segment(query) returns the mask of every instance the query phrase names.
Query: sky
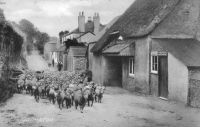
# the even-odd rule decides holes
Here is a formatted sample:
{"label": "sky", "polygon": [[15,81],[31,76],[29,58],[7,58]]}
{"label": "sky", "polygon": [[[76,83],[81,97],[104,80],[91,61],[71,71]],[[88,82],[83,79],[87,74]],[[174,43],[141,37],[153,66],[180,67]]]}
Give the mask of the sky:
{"label": "sky", "polygon": [[26,19],[32,22],[40,31],[48,33],[50,36],[54,36],[58,37],[58,33],[61,31],[69,30],[70,31],[78,27],[78,15],[80,11],[84,11],[86,17],[86,21],[89,16],[93,16],[96,11],[100,14],[100,19],[102,24],[106,24],[110,21],[115,17],[122,14],[134,1],[135,0],[0,0],[1,1],[6,2],[6,4],[4,5],[0,5],[0,7],[4,9],[4,13],[7,20],[18,22],[22,19]]}

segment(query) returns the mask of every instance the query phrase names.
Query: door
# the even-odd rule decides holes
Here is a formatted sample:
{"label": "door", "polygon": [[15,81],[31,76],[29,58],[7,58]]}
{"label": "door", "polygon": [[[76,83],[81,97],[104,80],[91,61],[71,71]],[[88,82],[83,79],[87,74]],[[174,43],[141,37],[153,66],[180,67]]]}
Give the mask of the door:
{"label": "door", "polygon": [[168,61],[167,56],[159,56],[159,67],[158,71],[159,77],[159,96],[164,98],[168,98]]}

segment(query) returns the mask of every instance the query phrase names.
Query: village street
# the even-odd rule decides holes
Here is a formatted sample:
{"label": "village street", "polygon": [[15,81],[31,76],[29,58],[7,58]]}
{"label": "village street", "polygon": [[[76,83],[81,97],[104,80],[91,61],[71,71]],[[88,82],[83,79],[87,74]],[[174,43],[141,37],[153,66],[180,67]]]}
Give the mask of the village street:
{"label": "village street", "polygon": [[49,68],[47,62],[42,58],[43,57],[39,55],[37,50],[34,50],[30,56],[29,54],[26,58],[26,59],[29,69],[34,70],[49,70],[53,71],[56,69],[54,68]]}
{"label": "village street", "polygon": [[[33,0],[0,0],[0,110],[0,127],[200,127],[200,14],[200,0],[113,0]],[[99,100],[91,106],[86,102],[95,100]],[[74,102],[71,108],[71,102]]]}
{"label": "village street", "polygon": [[[0,127],[29,127],[27,126],[36,127],[101,127],[196,127],[200,126],[199,117],[200,119],[200,110],[192,108],[187,107],[183,104],[180,103],[161,100],[155,97],[137,95],[121,88],[117,87],[107,87],[104,95],[102,103],[94,103],[93,107],[86,106],[83,113],[73,107],[67,110],[65,106],[61,111],[56,103],[55,106],[46,99],[40,99],[39,104],[35,101],[34,97],[27,94],[16,94],[9,100],[4,104],[1,105],[0,110]],[[46,63],[36,51],[30,56],[28,56],[27,60],[29,68],[35,70],[39,70],[43,68],[48,69]]]}
{"label": "village street", "polygon": [[157,98],[141,96],[135,95],[130,93],[125,90],[118,88],[108,87],[101,104],[95,103],[93,107],[87,107],[84,109],[84,113],[81,113],[73,107],[69,109],[64,108],[61,110],[59,109],[57,104],[50,104],[48,100],[42,99],[39,103],[35,102],[34,98],[29,95],[25,95],[15,94],[5,105],[1,105],[0,112],[0,127],[26,127],[30,126],[35,127],[95,127],[196,127],[200,126],[199,120],[200,116],[200,110],[186,107],[182,104],[178,104],[173,102],[164,101]]}

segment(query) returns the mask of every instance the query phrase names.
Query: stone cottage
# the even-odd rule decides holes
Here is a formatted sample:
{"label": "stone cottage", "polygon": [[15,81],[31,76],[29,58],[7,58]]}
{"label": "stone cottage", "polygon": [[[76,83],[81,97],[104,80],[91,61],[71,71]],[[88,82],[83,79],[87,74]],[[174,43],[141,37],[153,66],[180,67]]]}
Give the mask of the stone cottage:
{"label": "stone cottage", "polygon": [[73,72],[85,70],[86,68],[86,64],[87,60],[85,56],[87,48],[88,47],[78,46],[70,46],[68,53],[69,54],[65,54],[64,57],[65,60],[67,60],[63,62],[67,64],[64,64],[64,68],[63,68],[64,70]]}
{"label": "stone cottage", "polygon": [[199,82],[200,78],[199,76],[200,58],[197,56],[200,54],[199,49],[200,41],[199,43],[200,7],[200,1],[198,0],[136,0],[124,13],[104,34],[94,45],[90,50],[93,54],[94,60],[92,64],[93,79],[97,82],[106,85],[111,85],[120,86],[131,91],[139,92],[145,94],[150,94],[165,99],[174,100],[182,102],[196,107],[200,106],[199,101],[200,86]]}

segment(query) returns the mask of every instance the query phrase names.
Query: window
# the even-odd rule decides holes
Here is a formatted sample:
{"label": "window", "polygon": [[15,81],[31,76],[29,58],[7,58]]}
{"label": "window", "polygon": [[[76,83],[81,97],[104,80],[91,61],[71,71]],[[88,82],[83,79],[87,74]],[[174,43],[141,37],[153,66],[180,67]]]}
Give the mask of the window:
{"label": "window", "polygon": [[156,55],[151,55],[151,72],[157,74],[158,72],[158,56]]}
{"label": "window", "polygon": [[134,76],[134,58],[129,58],[129,76]]}

